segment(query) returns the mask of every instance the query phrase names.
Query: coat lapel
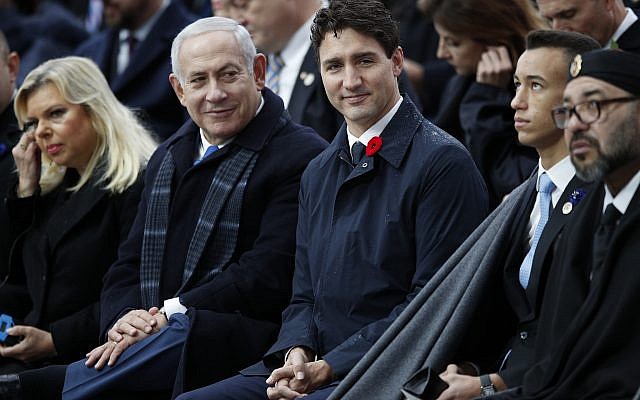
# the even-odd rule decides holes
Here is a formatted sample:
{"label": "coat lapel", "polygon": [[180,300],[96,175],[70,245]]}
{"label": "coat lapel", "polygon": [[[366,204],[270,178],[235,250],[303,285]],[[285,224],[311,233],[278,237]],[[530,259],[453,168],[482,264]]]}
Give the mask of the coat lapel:
{"label": "coat lapel", "polygon": [[574,204],[571,210],[568,213],[565,205],[574,191],[579,188],[583,189],[592,186],[574,176],[565,189],[552,213],[550,218],[538,242],[533,261],[529,284],[526,291],[528,300],[533,310],[536,310],[537,298],[540,288],[541,277],[546,276],[545,261],[551,254],[550,250],[556,238],[560,232],[572,215],[579,203]]}
{"label": "coat lapel", "polygon": [[[413,138],[423,119],[412,102],[407,98],[405,98],[394,116],[382,132],[380,136],[382,140],[382,145],[379,151],[374,155],[370,157],[365,155],[359,165],[354,168],[343,184],[347,184],[351,181],[374,171],[374,157],[379,157],[395,168],[399,168],[407,152]],[[346,129],[343,125],[339,135]],[[346,133],[344,133],[345,137],[346,143]]]}
{"label": "coat lapel", "polygon": [[[110,194],[106,191],[95,187],[96,183],[96,179],[91,179],[77,192],[71,194],[67,200],[62,203],[60,207],[51,218],[46,229],[50,247],[53,252],[57,246],[69,231],[75,226],[82,221],[101,200]],[[75,174],[75,172],[68,171],[65,177],[65,182],[69,178],[69,174]],[[61,190],[65,191],[72,185],[64,184]]]}

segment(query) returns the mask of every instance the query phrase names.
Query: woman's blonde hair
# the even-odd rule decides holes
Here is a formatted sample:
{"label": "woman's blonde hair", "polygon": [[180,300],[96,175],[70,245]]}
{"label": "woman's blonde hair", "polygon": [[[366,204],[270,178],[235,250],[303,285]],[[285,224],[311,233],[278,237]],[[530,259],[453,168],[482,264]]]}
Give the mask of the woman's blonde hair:
{"label": "woman's blonde hair", "polygon": [[[30,96],[45,85],[53,84],[66,102],[83,106],[87,111],[97,137],[96,146],[86,168],[82,173],[78,183],[69,191],[78,191],[98,170],[102,175],[96,181],[111,193],[121,193],[135,182],[157,145],[152,135],[140,122],[133,112],[117,100],[101,71],[94,62],[86,58],[71,56],[47,61],[36,68],[29,73],[17,93],[14,106],[16,116],[22,129],[26,116],[26,105]],[[46,164],[54,164],[43,152],[43,173],[40,181],[41,189],[45,192],[61,182],[60,168],[55,166],[47,168]],[[50,174],[60,176],[52,181]]]}

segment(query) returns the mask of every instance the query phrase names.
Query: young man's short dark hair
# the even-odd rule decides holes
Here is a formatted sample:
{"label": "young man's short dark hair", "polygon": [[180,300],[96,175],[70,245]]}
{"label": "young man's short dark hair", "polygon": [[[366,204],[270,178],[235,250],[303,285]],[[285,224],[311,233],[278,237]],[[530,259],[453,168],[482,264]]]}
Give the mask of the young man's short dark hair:
{"label": "young man's short dark hair", "polygon": [[577,54],[581,54],[601,48],[600,44],[596,40],[589,36],[580,33],[574,32],[554,30],[534,30],[529,33],[526,38],[526,50],[534,50],[538,48],[555,48],[563,50],[567,59],[569,64]]}

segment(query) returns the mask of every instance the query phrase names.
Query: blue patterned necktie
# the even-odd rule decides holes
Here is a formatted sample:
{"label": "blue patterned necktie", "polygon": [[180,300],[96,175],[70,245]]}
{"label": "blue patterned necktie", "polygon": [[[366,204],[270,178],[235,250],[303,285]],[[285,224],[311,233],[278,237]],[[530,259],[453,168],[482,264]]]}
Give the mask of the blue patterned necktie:
{"label": "blue patterned necktie", "polygon": [[285,64],[284,60],[282,58],[278,53],[269,57],[269,61],[267,66],[266,79],[266,86],[274,92],[274,93],[279,94],[280,88],[280,74]]}
{"label": "blue patterned necktie", "polygon": [[522,287],[526,289],[527,287],[530,275],[534,256],[538,242],[548,220],[550,212],[552,208],[551,198],[551,194],[555,188],[554,184],[548,176],[547,173],[543,173],[540,177],[539,186],[539,191],[540,199],[539,203],[540,211],[540,218],[536,227],[530,249],[523,261],[519,273],[519,280]]}
{"label": "blue patterned necktie", "polygon": [[206,150],[203,156],[199,159],[194,162],[194,166],[198,164],[219,149],[219,147],[215,145],[210,145]]}

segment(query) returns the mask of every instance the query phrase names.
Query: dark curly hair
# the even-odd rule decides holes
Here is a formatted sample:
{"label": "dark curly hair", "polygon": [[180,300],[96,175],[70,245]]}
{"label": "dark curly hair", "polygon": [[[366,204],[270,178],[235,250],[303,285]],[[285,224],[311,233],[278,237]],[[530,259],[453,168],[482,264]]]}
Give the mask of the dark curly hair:
{"label": "dark curly hair", "polygon": [[399,31],[397,22],[393,20],[390,12],[380,0],[331,0],[329,7],[320,9],[315,16],[311,30],[311,39],[317,59],[320,45],[325,38],[326,34],[331,33],[337,37],[338,33],[345,29],[350,28],[364,35],[374,38],[382,47],[389,59],[399,45]]}

